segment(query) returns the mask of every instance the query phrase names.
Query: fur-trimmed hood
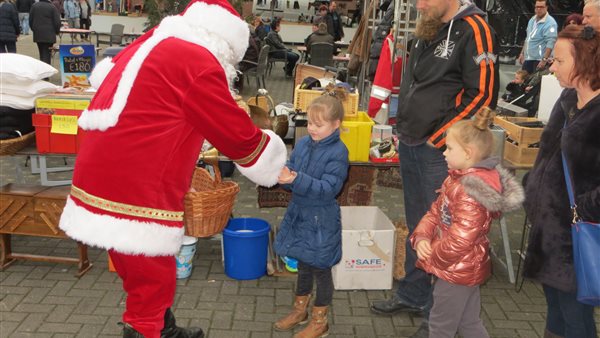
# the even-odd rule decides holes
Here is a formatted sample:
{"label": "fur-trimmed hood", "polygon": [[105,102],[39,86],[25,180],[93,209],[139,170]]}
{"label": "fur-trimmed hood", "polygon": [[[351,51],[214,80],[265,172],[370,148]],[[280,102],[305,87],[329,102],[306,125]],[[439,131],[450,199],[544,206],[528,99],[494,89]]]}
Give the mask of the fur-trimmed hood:
{"label": "fur-trimmed hood", "polygon": [[490,181],[490,174],[486,171],[476,168],[472,168],[472,171],[460,179],[460,183],[464,186],[466,193],[480,203],[487,209],[494,212],[507,212],[515,210],[519,208],[525,199],[525,193],[521,185],[509,171],[504,168],[499,163],[494,166],[500,177],[500,190],[496,189],[493,182]]}

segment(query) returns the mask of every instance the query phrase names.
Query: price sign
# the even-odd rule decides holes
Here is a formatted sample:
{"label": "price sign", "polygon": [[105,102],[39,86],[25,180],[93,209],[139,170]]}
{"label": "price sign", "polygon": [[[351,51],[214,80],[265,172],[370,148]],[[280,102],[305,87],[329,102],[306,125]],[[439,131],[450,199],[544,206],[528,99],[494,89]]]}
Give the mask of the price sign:
{"label": "price sign", "polygon": [[60,56],[61,76],[63,87],[86,87],[90,86],[88,78],[95,65],[95,49],[93,45],[89,45],[60,45],[59,54]]}
{"label": "price sign", "polygon": [[57,115],[52,115],[52,120],[51,133],[73,135],[77,135],[78,127],[77,121],[78,117],[77,116]]}

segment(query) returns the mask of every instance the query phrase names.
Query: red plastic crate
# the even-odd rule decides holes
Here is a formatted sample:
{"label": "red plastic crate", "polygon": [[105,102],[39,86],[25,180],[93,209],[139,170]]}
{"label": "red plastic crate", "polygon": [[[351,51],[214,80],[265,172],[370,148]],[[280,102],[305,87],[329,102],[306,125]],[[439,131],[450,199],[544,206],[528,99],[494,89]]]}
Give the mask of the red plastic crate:
{"label": "red plastic crate", "polygon": [[[33,114],[32,120],[36,133],[36,142],[38,153],[55,153],[74,154],[78,152],[81,143],[86,133],[79,127],[77,135],[71,135],[51,133],[52,121],[52,115],[48,114]],[[59,115],[80,115],[81,111],[75,111],[71,114],[63,112]]]}

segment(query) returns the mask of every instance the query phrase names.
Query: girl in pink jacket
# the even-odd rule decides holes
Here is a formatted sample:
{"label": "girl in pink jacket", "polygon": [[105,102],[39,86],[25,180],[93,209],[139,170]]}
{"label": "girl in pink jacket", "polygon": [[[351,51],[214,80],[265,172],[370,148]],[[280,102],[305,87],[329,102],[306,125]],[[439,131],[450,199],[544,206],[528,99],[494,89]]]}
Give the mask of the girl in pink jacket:
{"label": "girl in pink jacket", "polygon": [[498,157],[490,157],[494,147],[493,136],[489,127],[494,114],[489,108],[485,107],[478,112],[473,120],[465,120],[458,122],[448,129],[446,139],[446,149],[443,153],[448,164],[449,173],[440,190],[440,195],[420,222],[411,237],[411,243],[418,256],[417,267],[436,276],[433,291],[433,304],[429,319],[429,337],[454,337],[457,331],[464,338],[474,337],[478,338],[489,337],[480,317],[480,295],[479,286],[491,275],[488,234],[492,220],[500,217],[502,212],[518,209],[524,198],[523,189],[513,176],[500,166]]}

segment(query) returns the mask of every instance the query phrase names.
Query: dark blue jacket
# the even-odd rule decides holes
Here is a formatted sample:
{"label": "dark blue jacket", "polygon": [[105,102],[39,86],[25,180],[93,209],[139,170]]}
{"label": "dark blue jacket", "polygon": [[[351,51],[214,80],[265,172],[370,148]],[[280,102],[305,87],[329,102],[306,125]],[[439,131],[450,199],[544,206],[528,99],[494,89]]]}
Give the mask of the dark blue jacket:
{"label": "dark blue jacket", "polygon": [[293,183],[284,187],[292,190],[292,197],[276,238],[275,243],[275,251],[281,256],[286,256],[294,258],[311,266],[323,269],[329,268],[338,263],[341,258],[341,218],[340,209],[336,199],[346,179],[349,165],[347,148],[341,140],[338,129],[330,136],[318,142],[313,141],[309,136],[302,138],[296,145],[287,166],[293,171],[297,172],[297,176]]}

